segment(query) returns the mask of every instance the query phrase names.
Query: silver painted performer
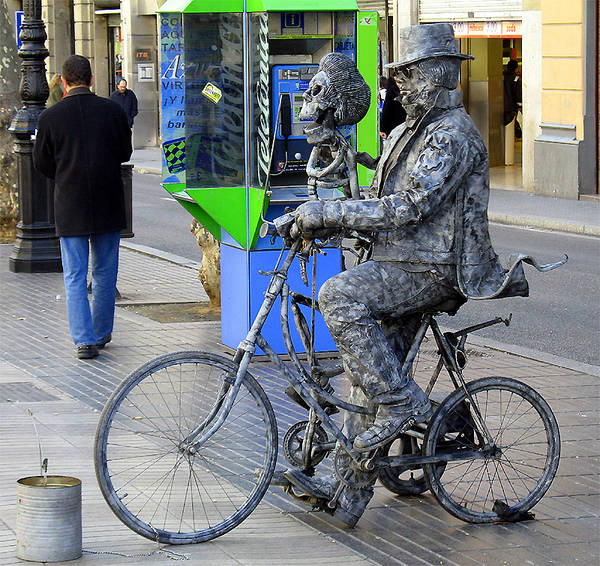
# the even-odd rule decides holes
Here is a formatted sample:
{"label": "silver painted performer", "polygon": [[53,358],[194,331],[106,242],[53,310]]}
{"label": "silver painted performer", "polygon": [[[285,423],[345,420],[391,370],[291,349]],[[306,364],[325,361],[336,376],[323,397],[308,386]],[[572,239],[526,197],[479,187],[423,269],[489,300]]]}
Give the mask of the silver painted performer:
{"label": "silver painted performer", "polygon": [[[399,31],[400,60],[390,64],[399,84],[401,102],[407,113],[407,121],[392,131],[378,164],[368,200],[310,200],[297,208],[294,221],[305,239],[320,238],[339,231],[370,233],[374,239],[368,260],[328,279],[319,292],[319,306],[338,348],[351,386],[350,402],[365,406],[370,402],[377,408],[375,419],[349,413],[345,415],[345,432],[359,452],[371,452],[396,438],[410,422],[425,422],[431,415],[430,400],[412,378],[400,369],[424,310],[455,310],[470,297],[475,299],[529,295],[521,263],[536,261],[520,255],[508,270],[502,267],[489,239],[487,212],[489,192],[488,152],[476,127],[463,106],[461,93],[457,89],[461,60],[473,58],[459,53],[450,24],[432,24],[407,27]],[[345,487],[337,492],[339,481],[335,476],[311,477],[296,468],[283,473],[289,482],[306,494],[327,502],[338,495],[334,514],[351,527],[358,521],[373,493],[373,480],[360,482],[358,488]],[[347,108],[331,109],[332,89],[349,87],[343,83],[334,85],[323,65],[305,93],[305,115],[312,113],[314,123],[306,129],[315,144],[327,139],[327,130],[335,130],[335,117],[351,111]],[[352,105],[357,95],[335,99],[338,105]],[[358,154],[359,163],[376,165],[367,155]]]}

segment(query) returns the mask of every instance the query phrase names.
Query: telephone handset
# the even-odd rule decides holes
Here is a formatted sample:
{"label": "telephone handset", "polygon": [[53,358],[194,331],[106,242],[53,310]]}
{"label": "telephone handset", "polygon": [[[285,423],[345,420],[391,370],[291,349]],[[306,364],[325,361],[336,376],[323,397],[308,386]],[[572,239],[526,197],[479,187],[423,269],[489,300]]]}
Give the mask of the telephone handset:
{"label": "telephone handset", "polygon": [[289,93],[282,93],[281,96],[280,123],[280,134],[284,139],[285,149],[288,150],[288,140],[292,133],[292,120],[291,101]]}

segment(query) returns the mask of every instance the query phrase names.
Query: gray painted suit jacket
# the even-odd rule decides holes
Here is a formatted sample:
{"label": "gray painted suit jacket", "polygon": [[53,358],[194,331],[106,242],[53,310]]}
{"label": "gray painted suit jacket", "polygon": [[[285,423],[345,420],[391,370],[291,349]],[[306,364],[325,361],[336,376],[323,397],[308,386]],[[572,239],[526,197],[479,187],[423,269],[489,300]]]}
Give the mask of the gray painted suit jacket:
{"label": "gray painted suit jacket", "polygon": [[342,226],[351,229],[376,232],[372,256],[373,261],[406,261],[419,270],[419,265],[455,265],[459,291],[467,298],[492,298],[500,296],[528,296],[528,287],[520,261],[516,261],[508,271],[502,267],[492,246],[488,230],[487,208],[489,196],[489,169],[487,151],[481,136],[463,106],[460,92],[442,90],[433,108],[417,121],[409,121],[392,131],[379,162],[371,188],[372,197],[366,200],[327,201],[324,207],[324,227]]}

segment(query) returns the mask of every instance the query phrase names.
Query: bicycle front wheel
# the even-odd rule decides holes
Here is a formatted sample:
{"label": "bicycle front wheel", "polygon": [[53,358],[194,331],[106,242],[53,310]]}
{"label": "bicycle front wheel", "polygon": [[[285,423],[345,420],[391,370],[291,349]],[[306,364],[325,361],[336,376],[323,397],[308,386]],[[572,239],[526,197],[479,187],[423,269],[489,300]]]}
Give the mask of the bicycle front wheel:
{"label": "bicycle front wheel", "polygon": [[423,465],[430,490],[442,506],[453,515],[467,522],[484,523],[515,519],[535,505],[549,488],[558,468],[560,451],[560,440],[557,422],[548,404],[538,393],[526,384],[509,378],[489,377],[468,383],[467,389],[478,408],[496,447],[491,450],[484,436],[475,425],[472,403],[462,389],[456,390],[444,400],[432,418],[424,440],[423,452],[425,456],[449,454],[460,458],[461,452],[480,452],[480,458],[449,460],[441,474],[439,465],[431,464]]}
{"label": "bicycle front wheel", "polygon": [[251,375],[247,374],[229,415],[214,435],[193,453],[181,446],[182,441],[201,423],[206,431],[222,412],[225,397],[236,375],[238,365],[221,356],[203,352],[187,351],[163,355],[138,368],[123,381],[108,401],[101,415],[95,441],[95,463],[97,479],[105,499],[119,519],[142,536],[165,543],[183,544],[207,541],[224,534],[242,522],[256,507],[269,485],[277,459],[277,425],[271,405],[262,388]]}

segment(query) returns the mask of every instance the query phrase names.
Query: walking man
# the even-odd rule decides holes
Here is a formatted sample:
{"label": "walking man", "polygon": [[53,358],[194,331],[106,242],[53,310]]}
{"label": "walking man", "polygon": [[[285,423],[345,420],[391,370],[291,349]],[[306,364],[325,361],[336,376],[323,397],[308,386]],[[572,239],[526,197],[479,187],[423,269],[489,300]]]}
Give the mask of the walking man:
{"label": "walking man", "polygon": [[[56,232],[60,240],[69,328],[80,359],[94,358],[110,340],[113,327],[120,232],[126,225],[124,196],[120,165],[129,159],[132,151],[131,132],[124,112],[116,103],[93,94],[90,90],[93,78],[89,61],[80,55],[71,55],[63,65],[62,78],[67,94],[64,99],[41,113],[33,155],[35,167],[47,177],[55,180],[54,201]],[[90,244],[92,264],[92,304],[90,308],[87,291],[87,278]]]}
{"label": "walking man", "polygon": [[133,91],[127,88],[127,81],[124,79],[120,79],[117,85],[117,89],[110,95],[111,100],[119,104],[126,114],[129,127],[133,128],[134,118],[138,113],[138,103],[137,98]]}

